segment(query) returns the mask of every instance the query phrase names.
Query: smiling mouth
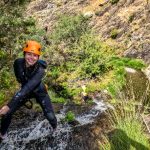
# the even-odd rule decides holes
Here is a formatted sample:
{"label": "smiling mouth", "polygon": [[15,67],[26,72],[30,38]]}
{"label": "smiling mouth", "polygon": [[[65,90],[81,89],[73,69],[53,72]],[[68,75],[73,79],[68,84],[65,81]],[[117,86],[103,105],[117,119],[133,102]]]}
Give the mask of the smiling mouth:
{"label": "smiling mouth", "polygon": [[36,62],[34,61],[28,61],[29,64],[34,64]]}

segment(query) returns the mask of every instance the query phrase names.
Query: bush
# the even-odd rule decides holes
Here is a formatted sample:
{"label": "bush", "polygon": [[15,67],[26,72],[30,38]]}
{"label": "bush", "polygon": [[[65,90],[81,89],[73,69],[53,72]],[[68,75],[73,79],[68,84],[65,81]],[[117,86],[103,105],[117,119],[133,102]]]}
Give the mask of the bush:
{"label": "bush", "polygon": [[86,19],[83,15],[71,16],[64,15],[59,17],[61,18],[58,21],[57,25],[55,26],[54,31],[50,37],[51,39],[52,37],[53,42],[56,43],[60,43],[61,41],[65,41],[65,42],[67,41],[68,43],[72,43],[76,41],[78,41],[81,36],[82,35],[86,32],[88,28],[86,27],[88,27],[87,22],[87,17]]}
{"label": "bush", "polygon": [[113,29],[110,34],[110,36],[112,39],[116,39],[118,34],[118,30],[117,29]]}
{"label": "bush", "polygon": [[12,80],[14,79],[12,75],[12,72],[8,71],[8,68],[3,68],[0,72],[0,80],[1,86],[0,84],[0,89],[5,89],[3,88],[7,89],[11,87],[13,82]]}
{"label": "bush", "polygon": [[0,95],[0,105],[3,104],[5,97],[4,93],[1,92]]}
{"label": "bush", "polygon": [[12,56],[14,55],[18,55],[18,50],[20,50],[20,45],[23,45],[24,41],[28,40],[29,39],[41,40],[44,35],[44,30],[38,29],[35,26],[35,21],[32,17],[28,18],[26,18],[22,15],[25,9],[24,5],[18,5],[17,2],[20,3],[21,3],[25,0],[18,0],[20,1],[15,1],[15,3],[12,5],[1,5],[0,14],[1,14],[0,19],[0,29],[1,27],[0,36],[1,36],[0,43],[1,50],[8,53]]}
{"label": "bush", "polygon": [[[107,68],[106,63],[114,52],[114,50],[109,47],[108,47],[103,43],[99,41],[94,37],[95,36],[90,34],[86,34],[82,36],[79,42],[77,43],[76,44],[74,49],[72,49],[72,54],[74,54],[72,57],[76,58],[76,60],[78,63],[76,64],[78,68],[78,74],[79,74],[81,78],[89,78],[96,77],[99,75],[103,75],[107,70]],[[105,56],[106,55],[108,56]]]}
{"label": "bush", "polygon": [[67,122],[71,122],[75,120],[75,114],[71,111],[67,112],[67,113],[65,117],[65,119]]}

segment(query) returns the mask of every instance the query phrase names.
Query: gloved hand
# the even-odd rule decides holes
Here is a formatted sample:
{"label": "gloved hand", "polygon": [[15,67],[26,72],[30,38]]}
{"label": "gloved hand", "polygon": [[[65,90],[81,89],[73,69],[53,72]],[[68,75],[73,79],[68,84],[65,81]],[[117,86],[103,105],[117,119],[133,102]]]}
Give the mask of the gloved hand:
{"label": "gloved hand", "polygon": [[8,113],[7,112],[11,109],[6,105],[4,106],[0,109],[0,115],[4,115]]}

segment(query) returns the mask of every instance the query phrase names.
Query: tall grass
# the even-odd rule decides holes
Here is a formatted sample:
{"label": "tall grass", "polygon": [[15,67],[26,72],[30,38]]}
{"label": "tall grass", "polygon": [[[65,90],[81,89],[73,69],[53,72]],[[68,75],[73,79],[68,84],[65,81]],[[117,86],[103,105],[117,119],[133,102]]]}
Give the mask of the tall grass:
{"label": "tall grass", "polygon": [[101,145],[100,150],[149,150],[150,148],[150,144],[148,140],[148,137],[145,132],[145,127],[141,116],[143,112],[142,105],[139,105],[143,102],[138,102],[133,99],[131,100],[125,98],[127,97],[123,96],[121,98],[112,100],[114,107],[114,109],[112,110],[108,110],[107,115],[108,113],[110,123],[112,127],[112,131],[111,131],[105,136],[104,141]]}

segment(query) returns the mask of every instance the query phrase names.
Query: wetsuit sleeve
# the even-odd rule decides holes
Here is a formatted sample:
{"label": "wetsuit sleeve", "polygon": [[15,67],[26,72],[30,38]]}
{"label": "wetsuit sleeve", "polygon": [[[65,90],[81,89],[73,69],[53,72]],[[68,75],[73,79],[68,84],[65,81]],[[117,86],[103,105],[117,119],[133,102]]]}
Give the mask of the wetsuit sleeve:
{"label": "wetsuit sleeve", "polygon": [[39,68],[35,75],[30,79],[28,81],[21,89],[20,91],[16,93],[12,99],[8,104],[8,105],[11,109],[11,106],[13,106],[15,102],[16,103],[18,101],[20,101],[31,92],[39,85],[41,81],[44,76],[45,72],[43,68]]}

